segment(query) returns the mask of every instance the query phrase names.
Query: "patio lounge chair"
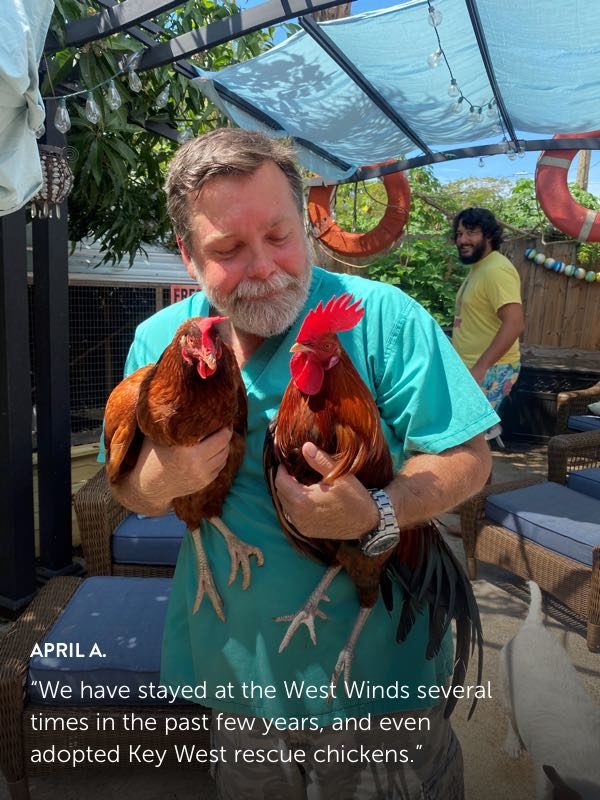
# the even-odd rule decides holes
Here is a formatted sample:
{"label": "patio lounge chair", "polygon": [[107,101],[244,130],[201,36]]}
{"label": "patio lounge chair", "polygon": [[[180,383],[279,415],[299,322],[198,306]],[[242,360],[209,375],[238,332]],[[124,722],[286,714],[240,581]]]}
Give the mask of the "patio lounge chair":
{"label": "patio lounge chair", "polygon": [[[203,750],[209,749],[209,709],[192,702],[171,704],[166,701],[141,704],[141,685],[158,684],[162,631],[171,579],[102,577],[88,578],[59,577],[50,580],[0,642],[0,766],[13,800],[30,800],[28,778],[34,775],[46,775],[68,767],[57,760],[39,764],[31,758],[33,750],[84,751],[89,747],[91,753],[118,749],[119,761],[95,762],[89,766],[116,768],[136,766],[135,758],[129,756],[129,747],[166,749],[165,765],[186,765],[177,761],[175,746],[192,745]],[[88,654],[91,643],[98,643],[106,657],[52,656],[31,655],[36,643],[42,649],[59,641],[77,643]],[[104,699],[80,695],[81,683],[91,686],[130,686],[130,698]],[[43,696],[48,682],[71,688],[58,697]],[[136,718],[135,730],[127,731],[122,717],[133,714]],[[165,736],[165,720],[171,717],[171,731]],[[39,724],[42,718],[52,718],[49,727]],[[191,719],[186,732],[186,718],[197,719],[195,731]],[[204,769],[201,760],[191,762]],[[158,721],[154,731],[150,719]],[[85,760],[78,769],[89,765]]]}
{"label": "patio lounge chair", "polygon": [[590,414],[587,406],[600,401],[600,381],[592,386],[584,389],[562,392],[557,395],[556,433],[560,434],[572,431],[586,431],[600,429],[600,416]]}
{"label": "patio lounge chair", "polygon": [[548,447],[548,481],[532,479],[490,485],[461,506],[461,530],[470,579],[476,579],[478,560],[496,565],[522,578],[535,580],[542,589],[559,600],[587,623],[587,644],[590,651],[600,651],[600,431],[557,436],[550,440]]}
{"label": "patio lounge chair", "polygon": [[147,577],[172,577],[178,553],[186,529],[185,525],[172,513],[159,517],[145,517],[129,512],[112,497],[104,466],[75,493],[73,501],[80,533],[80,538],[88,575],[142,576]]}

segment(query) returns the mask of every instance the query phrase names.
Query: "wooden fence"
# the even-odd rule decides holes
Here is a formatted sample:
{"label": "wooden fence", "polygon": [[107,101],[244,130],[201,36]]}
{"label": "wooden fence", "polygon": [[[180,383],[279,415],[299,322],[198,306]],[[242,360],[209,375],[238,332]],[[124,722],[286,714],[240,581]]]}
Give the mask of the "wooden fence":
{"label": "wooden fence", "polygon": [[523,363],[540,367],[557,368],[581,371],[600,371],[600,281],[591,283],[548,270],[525,258],[525,250],[530,246],[547,256],[571,264],[576,262],[576,244],[571,242],[554,242],[545,244],[539,240],[524,238],[506,240],[501,249],[518,270],[521,276],[526,329],[522,339]]}

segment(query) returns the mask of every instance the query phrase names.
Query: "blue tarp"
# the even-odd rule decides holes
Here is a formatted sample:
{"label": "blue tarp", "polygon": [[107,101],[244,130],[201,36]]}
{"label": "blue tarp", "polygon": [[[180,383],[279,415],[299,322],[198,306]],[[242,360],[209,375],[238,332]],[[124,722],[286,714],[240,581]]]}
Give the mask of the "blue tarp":
{"label": "blue tarp", "polygon": [[[502,140],[503,132],[497,128],[498,120],[483,113],[479,122],[469,120],[469,105],[486,109],[493,96],[465,0],[435,0],[435,8],[444,15],[437,32],[458,86],[467,100],[458,114],[450,110],[455,101],[447,95],[451,77],[442,57],[437,68],[428,67],[427,57],[438,49],[436,30],[429,24],[426,0],[414,0],[391,8],[319,24],[342,52],[434,152],[460,145]],[[300,32],[271,50],[247,62],[215,72],[200,71],[195,83],[239,126],[273,132],[267,125],[220,97],[218,83],[261,110],[282,126],[284,135],[305,139],[349,164],[347,171],[337,167],[299,146],[298,155],[304,166],[332,180],[349,176],[358,167],[391,159],[415,157],[422,153],[306,32]],[[516,131],[550,136],[560,132],[587,132],[600,128],[600,1],[586,0],[476,0],[497,84]]]}

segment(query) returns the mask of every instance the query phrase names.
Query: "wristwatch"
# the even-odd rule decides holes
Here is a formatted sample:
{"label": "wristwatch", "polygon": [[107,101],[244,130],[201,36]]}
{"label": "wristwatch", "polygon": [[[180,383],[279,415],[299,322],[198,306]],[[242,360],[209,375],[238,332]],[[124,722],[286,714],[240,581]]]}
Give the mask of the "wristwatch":
{"label": "wristwatch", "polygon": [[378,507],[380,520],[378,527],[368,533],[359,540],[360,547],[363,553],[368,556],[376,556],[386,553],[395,547],[400,539],[400,530],[394,508],[386,492],[380,489],[373,489],[368,491]]}

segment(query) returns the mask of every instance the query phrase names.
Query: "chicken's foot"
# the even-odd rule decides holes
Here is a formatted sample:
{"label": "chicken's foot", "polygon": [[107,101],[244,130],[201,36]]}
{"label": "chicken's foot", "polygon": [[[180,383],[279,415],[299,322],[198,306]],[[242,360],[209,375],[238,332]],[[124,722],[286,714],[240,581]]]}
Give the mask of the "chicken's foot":
{"label": "chicken's foot", "polygon": [[190,532],[195,549],[198,578],[197,591],[195,600],[192,610],[192,615],[197,612],[202,602],[205,592],[211,601],[217,615],[222,622],[225,622],[225,617],[222,600],[216,587],[206,553],[204,549],[201,537],[200,529],[198,528]]}
{"label": "chicken's foot", "polygon": [[343,671],[344,674],[344,682],[349,683],[351,667],[354,656],[354,651],[356,643],[362,631],[363,627],[371,612],[372,608],[361,607],[349,637],[339,654],[330,682],[330,687],[328,697],[328,701],[334,697],[333,693]]}
{"label": "chicken's foot", "polygon": [[310,595],[302,609],[295,614],[276,617],[274,621],[283,621],[291,623],[288,628],[279,648],[280,653],[285,649],[298,629],[301,624],[305,624],[308,629],[312,643],[316,646],[315,618],[327,619],[326,613],[317,607],[322,600],[328,602],[329,600],[325,592],[332,581],[341,569],[341,565],[336,565],[329,568],[315,589]]}
{"label": "chicken's foot", "polygon": [[260,548],[247,544],[237,537],[223,522],[219,517],[212,517],[208,520],[213,526],[217,528],[225,540],[229,551],[231,562],[231,567],[228,581],[228,585],[232,585],[241,567],[243,578],[241,587],[245,590],[249,588],[251,579],[250,563],[249,560],[250,556],[255,556],[258,567],[264,565],[264,556]]}

